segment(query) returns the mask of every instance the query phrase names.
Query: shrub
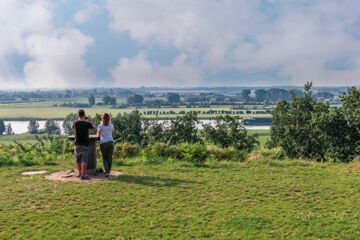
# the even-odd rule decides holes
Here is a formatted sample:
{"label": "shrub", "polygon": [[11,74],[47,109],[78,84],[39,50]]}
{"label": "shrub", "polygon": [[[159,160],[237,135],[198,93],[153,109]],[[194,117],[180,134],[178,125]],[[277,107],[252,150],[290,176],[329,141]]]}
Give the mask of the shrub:
{"label": "shrub", "polygon": [[127,143],[123,143],[121,144],[116,144],[114,148],[114,158],[129,158],[134,157],[139,154],[139,149],[138,145],[134,144]]}
{"label": "shrub", "polygon": [[256,136],[249,136],[245,127],[244,123],[237,118],[228,115],[224,116],[217,116],[215,123],[215,127],[210,124],[203,124],[204,129],[203,133],[206,140],[210,142],[223,148],[227,148],[231,146],[235,148],[240,151],[244,150],[250,152],[260,144],[256,139]]}
{"label": "shrub", "polygon": [[206,146],[200,143],[196,143],[191,145],[187,144],[183,144],[181,147],[182,150],[184,154],[184,156],[183,158],[185,161],[193,163],[196,166],[203,166],[208,156],[208,154],[206,150]]}

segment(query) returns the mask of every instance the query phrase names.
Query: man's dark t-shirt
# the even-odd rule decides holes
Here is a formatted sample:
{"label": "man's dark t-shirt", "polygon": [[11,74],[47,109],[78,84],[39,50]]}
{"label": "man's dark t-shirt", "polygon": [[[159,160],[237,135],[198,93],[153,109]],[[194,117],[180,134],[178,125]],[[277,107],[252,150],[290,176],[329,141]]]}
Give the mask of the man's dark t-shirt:
{"label": "man's dark t-shirt", "polygon": [[89,129],[91,129],[94,127],[89,122],[85,121],[78,121],[80,120],[73,122],[73,126],[75,131],[75,145],[82,145],[89,146]]}

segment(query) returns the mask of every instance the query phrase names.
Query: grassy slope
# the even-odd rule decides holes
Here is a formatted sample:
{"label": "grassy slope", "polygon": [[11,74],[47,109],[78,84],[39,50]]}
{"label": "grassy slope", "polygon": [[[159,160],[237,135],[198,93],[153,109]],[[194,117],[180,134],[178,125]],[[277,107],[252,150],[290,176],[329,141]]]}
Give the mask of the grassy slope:
{"label": "grassy slope", "polygon": [[[2,168],[0,172],[0,239],[161,239],[202,239],[206,238],[219,239],[360,239],[360,213],[359,196],[360,164],[348,164],[332,165],[294,161],[256,161],[247,163],[234,163],[203,168],[197,168],[179,164],[147,166],[139,165],[114,168],[123,171],[123,175],[116,180],[92,183],[67,183],[47,181],[41,176],[23,176],[19,174],[26,168]],[[51,171],[71,167],[69,163],[64,166],[42,167]]]}

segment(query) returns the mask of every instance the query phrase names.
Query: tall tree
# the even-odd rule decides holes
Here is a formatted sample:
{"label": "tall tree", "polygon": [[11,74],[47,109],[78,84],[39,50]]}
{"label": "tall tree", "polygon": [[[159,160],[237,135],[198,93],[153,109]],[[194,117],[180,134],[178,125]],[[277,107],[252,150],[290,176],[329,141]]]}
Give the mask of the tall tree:
{"label": "tall tree", "polygon": [[61,132],[59,125],[53,120],[47,120],[45,124],[45,131],[50,134],[60,134]]}
{"label": "tall tree", "polygon": [[11,125],[10,123],[6,125],[6,129],[5,132],[7,135],[11,135],[15,133],[13,131]]}
{"label": "tall tree", "polygon": [[256,101],[259,102],[264,102],[266,98],[266,90],[262,89],[257,89],[255,92],[256,97]]}
{"label": "tall tree", "polygon": [[92,106],[95,104],[95,97],[92,95],[91,94],[88,98],[89,105]]}
{"label": "tall tree", "polygon": [[243,89],[241,93],[241,99],[242,101],[247,102],[250,100],[250,96],[251,90],[249,89]]}
{"label": "tall tree", "polygon": [[1,135],[5,132],[6,128],[3,120],[1,118],[0,121],[0,135]]}
{"label": "tall tree", "polygon": [[29,133],[32,134],[37,134],[39,129],[39,124],[35,119],[31,119],[29,122],[28,129]]}
{"label": "tall tree", "polygon": [[143,103],[144,99],[142,95],[134,94],[136,95],[127,98],[127,103],[130,104]]}
{"label": "tall tree", "polygon": [[77,120],[78,119],[78,115],[73,113],[71,113],[67,115],[64,120],[62,124],[63,129],[66,134],[72,134],[73,132],[72,126],[73,122]]}
{"label": "tall tree", "polygon": [[179,94],[175,93],[168,93],[166,96],[168,102],[171,103],[175,103],[180,102],[180,98]]}

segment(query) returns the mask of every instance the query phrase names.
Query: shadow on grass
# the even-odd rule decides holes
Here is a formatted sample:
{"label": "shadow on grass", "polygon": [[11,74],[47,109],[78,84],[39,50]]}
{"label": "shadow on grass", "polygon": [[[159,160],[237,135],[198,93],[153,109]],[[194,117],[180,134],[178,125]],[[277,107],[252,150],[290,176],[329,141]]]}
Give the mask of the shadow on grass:
{"label": "shadow on grass", "polygon": [[187,180],[183,180],[174,178],[164,178],[149,176],[138,176],[126,175],[122,175],[113,180],[115,181],[119,181],[128,183],[139,184],[152,187],[173,187],[177,186],[181,184],[198,184],[199,182]]}

